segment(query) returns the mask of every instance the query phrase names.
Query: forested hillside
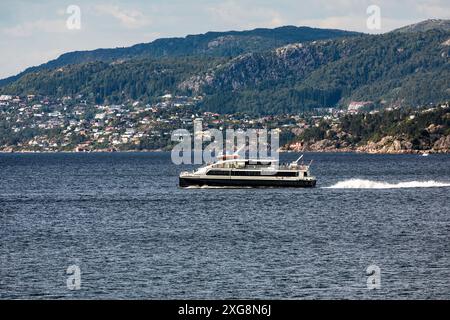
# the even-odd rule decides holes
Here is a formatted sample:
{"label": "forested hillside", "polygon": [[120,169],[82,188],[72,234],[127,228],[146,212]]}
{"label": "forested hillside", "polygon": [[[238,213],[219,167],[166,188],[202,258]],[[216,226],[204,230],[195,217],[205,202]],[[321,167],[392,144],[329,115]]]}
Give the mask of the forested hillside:
{"label": "forested hillside", "polygon": [[74,95],[83,95],[84,98],[93,103],[116,103],[123,102],[129,99],[136,100],[140,99],[149,102],[167,92],[177,91],[178,84],[193,73],[202,72],[224,61],[225,58],[204,57],[200,59],[195,57],[185,57],[181,58],[137,59],[121,62],[106,63],[102,62],[94,62],[71,65],[50,70],[45,70],[25,75],[19,80],[3,88],[2,92],[21,95],[32,94],[46,95],[54,97],[60,97]]}
{"label": "forested hillside", "polygon": [[[450,100],[450,32],[439,23],[439,28],[432,29],[429,22],[426,27],[405,29],[380,35],[351,35],[344,38],[296,42],[276,48],[269,48],[275,44],[292,41],[306,29],[290,27],[273,29],[259,29],[246,33],[228,34],[226,39],[213,33],[170,41],[166,39],[161,40],[165,45],[155,47],[156,40],[152,45],[154,55],[163,55],[163,47],[180,42],[180,51],[174,50],[169,57],[135,57],[131,59],[114,59],[110,56],[104,61],[86,62],[28,73],[16,81],[0,88],[2,94],[20,95],[35,94],[59,97],[70,95],[82,95],[91,103],[118,103],[130,100],[138,100],[147,104],[165,93],[205,97],[197,107],[203,111],[212,111],[222,113],[245,112],[251,114],[269,114],[294,113],[324,107],[346,107],[350,101],[369,101],[377,107],[396,106],[416,106]],[[342,35],[336,31],[313,29],[314,33],[302,34],[305,39]],[[205,55],[205,51],[218,49],[220,54]],[[225,53],[228,45],[239,50]],[[241,42],[235,38],[252,37]]]}
{"label": "forested hillside", "polygon": [[258,53],[241,56],[208,72],[200,77],[196,76],[183,83],[181,87],[188,87],[207,94],[204,104],[204,109],[234,111],[242,109],[258,113],[291,112],[336,105],[347,105],[350,100],[371,101],[379,105],[397,105],[414,106],[448,100],[450,96],[450,65],[449,61],[450,45],[450,32],[438,31],[411,33],[391,33],[383,35],[369,35],[340,40],[320,41],[302,45],[291,45],[263,54]]}
{"label": "forested hillside", "polygon": [[346,115],[338,119],[328,120],[323,120],[316,126],[312,126],[303,131],[295,140],[301,142],[303,150],[324,151],[357,151],[377,153],[414,153],[422,151],[433,152],[447,152],[450,148],[450,109],[449,104],[430,108],[410,109],[399,109],[370,114]]}
{"label": "forested hillside", "polygon": [[290,43],[354,36],[359,33],[340,30],[289,26],[271,29],[261,28],[245,31],[213,32],[196,35],[190,35],[183,38],[162,38],[149,43],[142,43],[129,47],[93,50],[89,51],[78,51],[66,53],[57,58],[39,66],[29,68],[20,74],[1,80],[0,85],[5,85],[14,81],[29,73],[57,68],[73,64],[78,64],[90,62],[107,62],[147,58],[199,56],[233,57],[248,52],[264,51]]}

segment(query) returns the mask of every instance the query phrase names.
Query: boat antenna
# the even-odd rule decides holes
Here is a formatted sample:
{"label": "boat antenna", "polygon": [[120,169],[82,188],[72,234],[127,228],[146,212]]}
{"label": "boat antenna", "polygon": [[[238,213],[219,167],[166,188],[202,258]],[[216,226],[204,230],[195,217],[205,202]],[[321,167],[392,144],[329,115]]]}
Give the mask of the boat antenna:
{"label": "boat antenna", "polygon": [[243,146],[242,146],[233,153],[233,155],[238,155],[240,151],[246,147],[245,143]]}
{"label": "boat antenna", "polygon": [[294,162],[297,163],[303,158],[304,154],[303,154]]}

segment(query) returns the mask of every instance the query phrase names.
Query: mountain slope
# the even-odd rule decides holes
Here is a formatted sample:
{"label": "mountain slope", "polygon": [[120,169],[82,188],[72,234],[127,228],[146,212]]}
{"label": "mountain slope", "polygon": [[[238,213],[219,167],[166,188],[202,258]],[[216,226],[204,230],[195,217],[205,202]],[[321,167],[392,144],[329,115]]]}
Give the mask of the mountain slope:
{"label": "mountain slope", "polygon": [[272,113],[280,109],[284,112],[290,112],[319,107],[344,105],[351,100],[370,100],[380,104],[386,101],[389,105],[398,104],[416,105],[444,101],[450,99],[450,65],[449,61],[450,49],[449,42],[450,32],[434,31],[414,33],[391,33],[383,35],[368,35],[342,40],[318,41],[303,45],[291,45],[262,54],[249,54],[233,59],[226,64],[215,68],[200,76],[195,76],[180,84],[180,88],[187,88],[209,94],[204,101],[204,108],[213,111],[237,111],[243,108],[247,111]]}
{"label": "mountain slope", "polygon": [[349,101],[370,101],[379,106],[414,106],[450,100],[450,32],[437,29],[424,32],[392,32],[381,35],[359,35],[350,37],[289,44],[273,49],[260,49],[233,56],[194,54],[190,55],[152,58],[144,57],[108,62],[93,62],[77,64],[49,70],[45,69],[27,74],[18,80],[0,89],[0,93],[25,95],[30,93],[54,96],[83,94],[88,100],[97,103],[118,103],[129,99],[150,102],[165,92],[188,95],[203,95],[205,99],[197,106],[203,110],[225,113],[242,112],[257,114],[269,114],[299,112],[323,107],[346,106]]}
{"label": "mountain slope", "polygon": [[272,29],[262,28],[246,31],[213,32],[197,35],[192,35],[182,38],[169,38],[159,39],[152,42],[139,44],[129,47],[109,49],[100,49],[89,51],[80,51],[65,53],[58,58],[36,67],[32,67],[15,76],[0,80],[0,87],[17,80],[26,74],[46,69],[53,69],[72,64],[77,64],[98,61],[107,62],[137,58],[148,58],[171,57],[198,55],[215,56],[235,56],[247,52],[263,51],[281,46],[288,43],[308,41],[341,37],[348,37],[357,35],[359,33],[339,30],[289,26]]}
{"label": "mountain slope", "polygon": [[450,31],[450,20],[440,19],[429,19],[424,21],[399,28],[392,31],[390,32],[423,32],[431,30],[438,30],[447,32]]}
{"label": "mountain slope", "polygon": [[27,74],[18,80],[0,89],[1,93],[12,93],[21,95],[34,94],[56,97],[81,95],[91,103],[119,103],[131,99],[135,100],[140,99],[148,101],[165,93],[177,90],[177,85],[192,74],[203,72],[219,63],[226,58],[204,57],[200,59],[193,57],[181,57],[179,58],[167,58],[153,59],[149,58],[139,59],[133,59],[121,62],[91,62],[71,65],[49,70],[43,70]]}

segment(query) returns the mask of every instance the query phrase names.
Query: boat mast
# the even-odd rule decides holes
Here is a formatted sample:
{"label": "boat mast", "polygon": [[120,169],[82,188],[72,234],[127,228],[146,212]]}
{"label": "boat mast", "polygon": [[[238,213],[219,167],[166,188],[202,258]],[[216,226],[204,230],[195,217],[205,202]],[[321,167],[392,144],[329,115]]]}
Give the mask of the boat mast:
{"label": "boat mast", "polygon": [[297,165],[299,161],[303,158],[304,154],[302,154],[295,162]]}

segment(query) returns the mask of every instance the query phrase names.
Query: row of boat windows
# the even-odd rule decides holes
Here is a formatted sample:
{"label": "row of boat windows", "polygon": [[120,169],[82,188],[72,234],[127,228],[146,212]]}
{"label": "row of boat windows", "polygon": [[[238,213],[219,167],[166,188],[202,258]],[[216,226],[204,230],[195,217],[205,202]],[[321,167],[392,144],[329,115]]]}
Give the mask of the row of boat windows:
{"label": "row of boat windows", "polygon": [[[229,170],[211,170],[207,172],[207,175],[232,176],[265,176],[286,177],[294,177],[298,176],[298,172],[284,172],[280,171],[275,173],[276,174],[263,174],[259,171],[234,171],[234,170],[230,172]],[[307,176],[306,171],[304,174],[305,178]]]}

